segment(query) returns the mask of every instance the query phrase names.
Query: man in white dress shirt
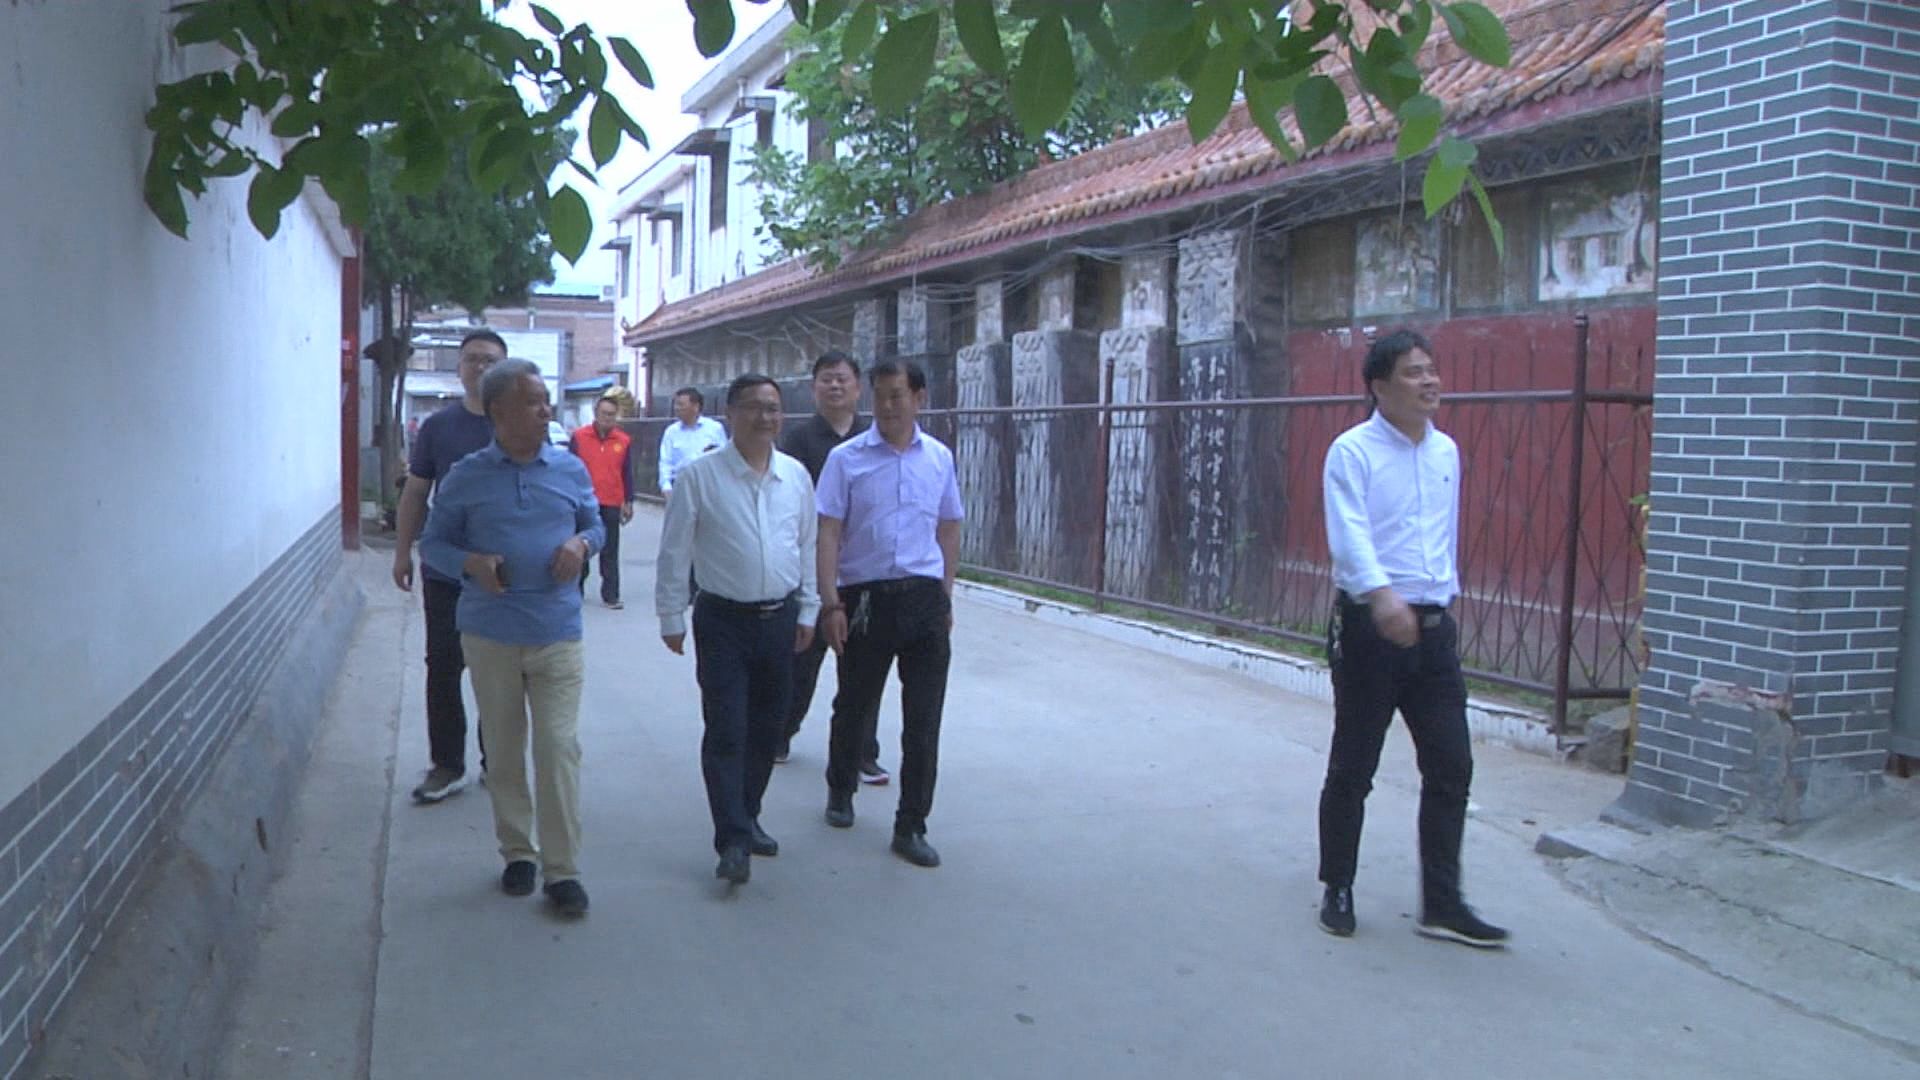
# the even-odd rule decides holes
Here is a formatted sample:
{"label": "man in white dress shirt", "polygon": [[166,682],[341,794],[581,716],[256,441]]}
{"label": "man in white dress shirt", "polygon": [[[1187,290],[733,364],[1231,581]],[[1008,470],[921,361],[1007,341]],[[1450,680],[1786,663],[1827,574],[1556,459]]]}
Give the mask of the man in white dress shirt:
{"label": "man in white dress shirt", "polygon": [[1352,892],[1365,807],[1387,729],[1397,708],[1414,740],[1422,782],[1418,827],[1424,906],[1416,930],[1426,936],[1482,947],[1503,946],[1509,933],[1480,919],[1464,902],[1460,881],[1460,857],[1472,770],[1471,744],[1465,715],[1466,690],[1458,655],[1458,631],[1448,609],[1460,590],[1456,568],[1460,470],[1458,446],[1431,423],[1441,401],[1441,384],[1428,340],[1409,329],[1381,337],[1368,351],[1362,372],[1375,408],[1370,418],[1335,438],[1324,471],[1325,515],[1337,592],[1327,640],[1335,700],[1335,726],[1319,811],[1321,880],[1325,886],[1319,925],[1333,936],[1352,936],[1356,927]]}
{"label": "man in white dress shirt", "polygon": [[689,386],[677,390],[672,401],[676,422],[668,425],[662,434],[658,455],[657,478],[659,489],[663,497],[670,496],[680,470],[693,460],[722,446],[727,440],[726,430],[716,419],[702,415],[704,404],[703,394],[696,388]]}
{"label": "man in white dress shirt", "polygon": [[714,827],[714,847],[720,858],[715,875],[737,886],[750,880],[750,855],[776,856],[779,844],[757,822],[763,797],[787,719],[794,654],[810,646],[820,602],[815,583],[816,517],[812,482],[803,464],[774,448],[784,408],[775,382],[762,374],[737,377],[728,389],[727,408],[734,440],[682,467],[668,502],[656,567],[656,607],[663,641],[675,654],[684,654],[690,567],[700,583],[692,620],[705,729],[700,758]]}

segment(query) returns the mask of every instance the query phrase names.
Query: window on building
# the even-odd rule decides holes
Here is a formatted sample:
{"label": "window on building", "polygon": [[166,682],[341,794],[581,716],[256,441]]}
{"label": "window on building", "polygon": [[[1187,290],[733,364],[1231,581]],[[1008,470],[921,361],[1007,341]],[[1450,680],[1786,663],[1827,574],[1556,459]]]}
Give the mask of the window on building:
{"label": "window on building", "polygon": [[717,232],[725,227],[727,220],[728,192],[730,181],[727,157],[717,156],[712,159],[712,165],[709,175],[709,202],[708,223],[710,232]]}
{"label": "window on building", "polygon": [[771,109],[761,109],[756,112],[756,145],[762,147],[770,146],[773,142],[775,117]]}
{"label": "window on building", "polygon": [[616,249],[616,284],[618,296],[625,299],[630,293],[630,253],[628,249],[621,247]]}
{"label": "window on building", "polygon": [[671,224],[672,236],[670,263],[670,274],[676,277],[682,273],[683,261],[683,230],[680,226],[680,219],[674,219]]}

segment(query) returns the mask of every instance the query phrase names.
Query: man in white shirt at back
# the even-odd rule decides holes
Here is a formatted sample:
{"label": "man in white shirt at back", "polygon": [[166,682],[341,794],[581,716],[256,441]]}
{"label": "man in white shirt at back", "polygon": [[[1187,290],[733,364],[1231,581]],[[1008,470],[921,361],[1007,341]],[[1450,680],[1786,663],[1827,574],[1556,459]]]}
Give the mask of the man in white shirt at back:
{"label": "man in white shirt at back", "polygon": [[1329,451],[1323,478],[1326,523],[1337,591],[1327,639],[1335,702],[1335,726],[1319,811],[1321,879],[1325,886],[1319,925],[1334,936],[1351,936],[1356,928],[1352,889],[1367,796],[1393,713],[1399,710],[1414,741],[1422,782],[1419,821],[1423,906],[1416,928],[1422,935],[1486,948],[1504,945],[1509,933],[1478,918],[1462,899],[1459,862],[1473,765],[1456,625],[1448,609],[1460,590],[1456,567],[1461,457],[1453,440],[1433,426],[1441,385],[1428,340],[1412,330],[1398,330],[1372,344],[1362,372],[1376,409],[1367,420],[1337,436]]}
{"label": "man in white shirt at back", "polygon": [[704,397],[697,388],[689,386],[677,390],[673,399],[673,409],[677,419],[663,431],[659,447],[657,473],[658,486],[662,497],[670,496],[679,471],[695,458],[721,447],[727,440],[726,430],[716,419],[702,415]]}
{"label": "man in white shirt at back", "polygon": [[684,653],[690,568],[700,583],[691,618],[705,730],[700,757],[714,828],[714,847],[720,858],[715,875],[737,886],[750,880],[750,855],[777,856],[778,844],[758,823],[762,800],[787,720],[795,654],[810,646],[820,602],[815,582],[817,521],[812,481],[803,464],[774,448],[784,409],[776,383],[762,374],[735,378],[726,396],[733,441],[683,467],[667,506],[656,567],[656,606],[663,642],[676,654]]}

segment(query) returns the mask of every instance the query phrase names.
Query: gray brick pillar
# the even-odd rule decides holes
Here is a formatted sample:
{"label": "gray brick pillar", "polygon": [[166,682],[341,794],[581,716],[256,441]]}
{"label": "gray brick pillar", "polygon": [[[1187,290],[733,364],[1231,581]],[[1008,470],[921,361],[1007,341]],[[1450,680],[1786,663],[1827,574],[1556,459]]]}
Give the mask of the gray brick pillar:
{"label": "gray brick pillar", "polygon": [[[1005,415],[958,417],[955,450],[967,520],[962,533],[962,558],[967,563],[992,567],[1013,567],[1014,483],[1011,425]],[[958,349],[955,359],[958,408],[1003,408],[1012,404],[1011,347],[1003,340],[1002,283],[996,280],[976,286],[975,344]]]}
{"label": "gray brick pillar", "polygon": [[[1015,500],[1016,571],[1031,576],[1093,588],[1090,530],[1101,527],[1096,515],[1097,486],[1087,482],[1098,445],[1086,436],[1098,428],[1090,415],[1039,414],[1016,417]],[[1099,392],[1097,339],[1091,332],[1073,330],[1075,283],[1073,260],[1044,272],[1038,283],[1039,329],[1016,334],[1012,350],[1012,399],[1015,406],[1044,406],[1097,401]]]}
{"label": "gray brick pillar", "polygon": [[896,295],[897,315],[896,356],[919,364],[928,375],[928,406],[935,409],[953,409],[956,398],[954,355],[950,345],[947,304],[932,299],[924,286],[901,289]]}
{"label": "gray brick pillar", "polygon": [[[1192,402],[1246,397],[1252,349],[1244,318],[1247,307],[1247,240],[1241,232],[1212,232],[1189,237],[1179,242],[1177,330],[1179,397]],[[1185,571],[1184,602],[1205,610],[1224,610],[1231,598],[1242,476],[1235,464],[1247,439],[1247,417],[1243,411],[1182,412],[1177,434],[1183,468],[1179,483],[1184,499],[1184,536],[1179,538]]]}
{"label": "gray brick pillar", "polygon": [[863,370],[870,367],[883,355],[891,354],[895,336],[893,328],[894,307],[888,296],[862,298],[855,301],[852,322],[852,331],[849,352],[861,365]]}
{"label": "gray brick pillar", "polygon": [[1666,28],[1659,328],[1645,631],[1652,658],[1640,687],[1638,734],[1627,787],[1615,810],[1663,821],[1707,825],[1742,816],[1791,822],[1823,814],[1877,784],[1886,761],[1914,495],[1914,452],[1920,416],[1920,166],[1920,10],[1891,0],[1730,3],[1672,0]]}
{"label": "gray brick pillar", "polygon": [[[1171,415],[1163,411],[1115,411],[1109,433],[1105,554],[1106,590],[1121,596],[1166,600],[1165,589],[1154,590],[1153,575],[1169,565],[1169,492],[1175,482]],[[1113,405],[1172,400],[1177,387],[1173,333],[1167,325],[1173,260],[1164,254],[1128,255],[1122,262],[1122,328],[1100,334],[1101,370],[1110,370]]]}

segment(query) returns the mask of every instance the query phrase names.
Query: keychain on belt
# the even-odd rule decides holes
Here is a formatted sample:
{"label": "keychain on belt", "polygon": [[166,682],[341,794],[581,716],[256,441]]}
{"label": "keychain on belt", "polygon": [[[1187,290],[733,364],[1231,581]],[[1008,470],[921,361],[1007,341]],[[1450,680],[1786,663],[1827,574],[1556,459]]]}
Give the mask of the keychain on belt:
{"label": "keychain on belt", "polygon": [[849,625],[849,630],[851,634],[865,635],[870,613],[870,593],[863,592],[856,603]]}

